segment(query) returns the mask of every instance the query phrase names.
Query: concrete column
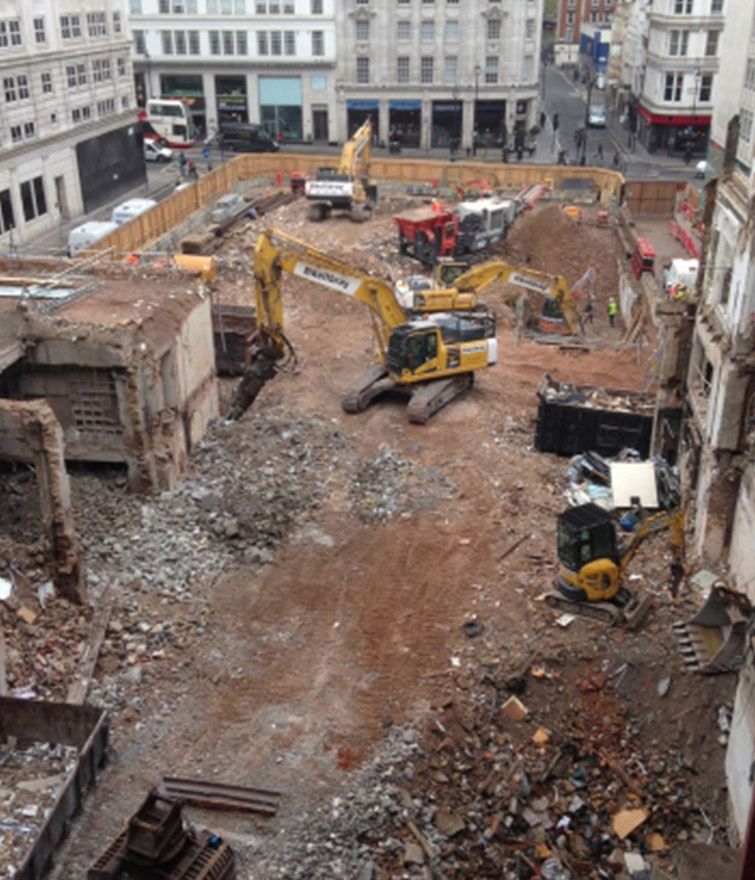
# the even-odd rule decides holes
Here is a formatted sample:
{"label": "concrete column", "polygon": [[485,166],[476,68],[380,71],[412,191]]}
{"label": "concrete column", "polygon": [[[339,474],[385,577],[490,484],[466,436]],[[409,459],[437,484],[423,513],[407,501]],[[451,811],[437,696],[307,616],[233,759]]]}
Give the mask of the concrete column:
{"label": "concrete column", "polygon": [[203,75],[203,87],[205,103],[205,112],[208,132],[212,128],[217,131],[219,127],[214,74],[207,73]]}
{"label": "concrete column", "polygon": [[466,151],[467,148],[471,149],[473,141],[474,121],[474,98],[464,99],[462,105],[462,149]]}
{"label": "concrete column", "polygon": [[118,386],[120,404],[126,410],[120,422],[128,428],[128,438],[124,438],[124,450],[126,454],[130,487],[132,491],[147,493],[156,491],[158,484],[156,465],[147,434],[144,416],[145,407],[141,392],[140,370],[137,368],[126,371],[125,383]]}
{"label": "concrete column", "polygon": [[694,552],[707,564],[715,564],[723,560],[731,538],[731,531],[741,477],[741,465],[738,458],[734,453],[703,450],[701,457],[697,486]]}
{"label": "concrete column", "polygon": [[42,400],[26,402],[0,400],[0,443],[12,457],[34,461],[43,523],[51,549],[54,587],[66,598],[77,603],[86,603],[86,586],[71,509],[70,484],[65,466],[63,433],[57,418],[48,404]]}
{"label": "concrete column", "polygon": [[379,126],[378,137],[379,141],[387,145],[389,138],[389,118],[390,114],[389,107],[389,101],[386,99],[379,101]]}

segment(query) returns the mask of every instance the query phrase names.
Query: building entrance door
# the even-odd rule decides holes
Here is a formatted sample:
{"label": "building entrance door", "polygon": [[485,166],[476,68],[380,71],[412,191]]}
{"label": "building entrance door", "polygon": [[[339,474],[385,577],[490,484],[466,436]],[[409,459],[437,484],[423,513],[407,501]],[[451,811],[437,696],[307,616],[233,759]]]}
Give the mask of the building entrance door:
{"label": "building entrance door", "polygon": [[312,112],[312,129],[314,141],[329,141],[328,122],[328,112],[327,107],[313,107]]}
{"label": "building entrance door", "polygon": [[66,220],[70,219],[70,213],[68,208],[66,191],[65,186],[65,181],[63,176],[56,176],[54,180],[56,196],[56,200],[61,219]]}

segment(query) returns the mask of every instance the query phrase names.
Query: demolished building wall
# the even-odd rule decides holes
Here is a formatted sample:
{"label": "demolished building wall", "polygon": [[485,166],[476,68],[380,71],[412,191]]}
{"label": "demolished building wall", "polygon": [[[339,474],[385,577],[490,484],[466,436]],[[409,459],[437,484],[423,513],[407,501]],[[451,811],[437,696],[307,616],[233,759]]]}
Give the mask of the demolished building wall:
{"label": "demolished building wall", "polygon": [[[49,313],[20,302],[25,318],[22,331],[24,356],[3,373],[3,386],[7,395],[16,399],[46,398],[62,425],[67,460],[126,464],[130,486],[136,491],[157,491],[174,486],[186,465],[188,454],[202,437],[210,420],[218,414],[210,299],[184,282],[181,287],[140,277],[138,284],[124,280],[95,283],[92,290]],[[0,436],[0,458],[4,453],[6,438]]]}

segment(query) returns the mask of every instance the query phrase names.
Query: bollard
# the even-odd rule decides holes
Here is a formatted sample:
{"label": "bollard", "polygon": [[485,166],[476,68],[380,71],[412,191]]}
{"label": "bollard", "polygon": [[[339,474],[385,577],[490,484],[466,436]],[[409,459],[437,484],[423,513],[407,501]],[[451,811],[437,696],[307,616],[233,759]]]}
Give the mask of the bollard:
{"label": "bollard", "polygon": [[276,186],[281,187],[283,183],[283,177],[282,172],[278,171],[276,174],[275,178],[276,182]]}

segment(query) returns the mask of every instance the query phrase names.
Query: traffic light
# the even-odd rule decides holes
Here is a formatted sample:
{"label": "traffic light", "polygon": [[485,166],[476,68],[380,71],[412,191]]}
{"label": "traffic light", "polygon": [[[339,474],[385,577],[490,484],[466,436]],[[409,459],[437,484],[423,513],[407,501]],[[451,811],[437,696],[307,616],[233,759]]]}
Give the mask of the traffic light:
{"label": "traffic light", "polygon": [[556,131],[559,129],[559,115],[560,114],[556,113],[553,116],[553,130]]}

